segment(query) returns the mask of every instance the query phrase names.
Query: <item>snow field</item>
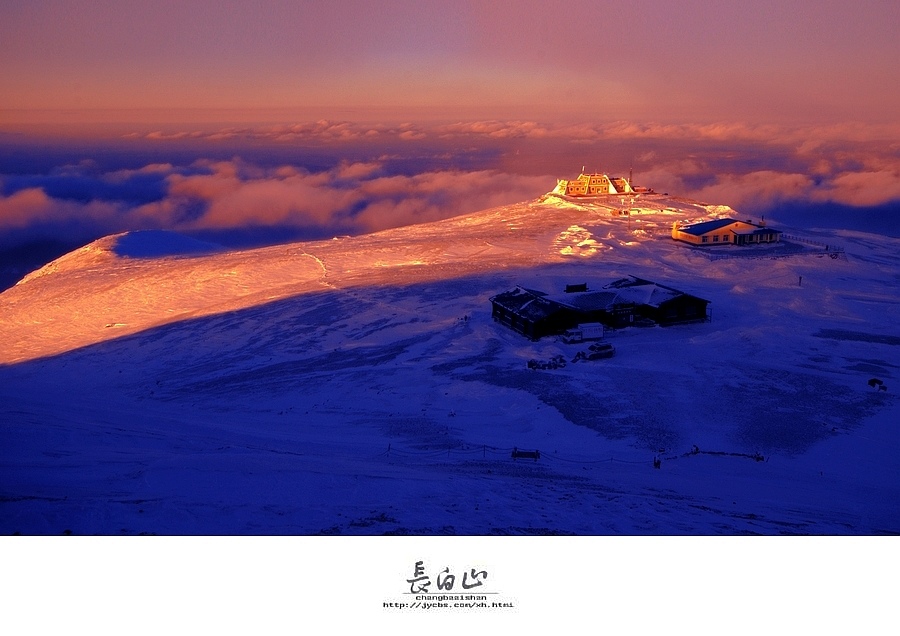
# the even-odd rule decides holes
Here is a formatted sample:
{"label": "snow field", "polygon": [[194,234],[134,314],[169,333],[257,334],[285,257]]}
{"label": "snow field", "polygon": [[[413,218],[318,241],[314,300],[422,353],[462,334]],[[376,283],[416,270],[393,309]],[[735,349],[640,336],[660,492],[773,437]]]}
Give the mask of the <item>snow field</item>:
{"label": "snow field", "polygon": [[[365,236],[239,252],[131,258],[116,255],[112,239],[68,256],[0,296],[2,460],[0,476],[0,532],[32,534],[744,534],[880,534],[900,531],[897,403],[893,391],[877,392],[865,383],[874,374],[893,388],[900,363],[896,345],[898,253],[890,238],[834,232],[827,240],[845,243],[848,259],[795,258],[712,260],[666,237],[672,213],[643,214],[640,228],[590,207],[546,200]],[[616,357],[552,370],[529,370],[526,361],[561,355],[570,362],[580,348],[549,338],[533,343],[491,321],[489,297],[519,284],[550,291],[574,282],[598,285],[632,273],[711,300],[712,322],[609,332]],[[512,447],[541,450],[538,462],[510,459]]]}

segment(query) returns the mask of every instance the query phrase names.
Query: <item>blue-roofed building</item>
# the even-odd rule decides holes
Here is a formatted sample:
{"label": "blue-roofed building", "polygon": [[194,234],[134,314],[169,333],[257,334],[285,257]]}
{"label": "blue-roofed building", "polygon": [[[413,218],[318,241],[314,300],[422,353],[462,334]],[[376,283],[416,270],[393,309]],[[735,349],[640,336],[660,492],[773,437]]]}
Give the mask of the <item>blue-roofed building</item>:
{"label": "blue-roofed building", "polygon": [[748,245],[774,243],[781,240],[782,231],[767,227],[764,223],[757,224],[750,221],[743,221],[727,218],[722,218],[685,226],[675,221],[672,230],[672,238],[695,245],[708,246],[723,245]]}

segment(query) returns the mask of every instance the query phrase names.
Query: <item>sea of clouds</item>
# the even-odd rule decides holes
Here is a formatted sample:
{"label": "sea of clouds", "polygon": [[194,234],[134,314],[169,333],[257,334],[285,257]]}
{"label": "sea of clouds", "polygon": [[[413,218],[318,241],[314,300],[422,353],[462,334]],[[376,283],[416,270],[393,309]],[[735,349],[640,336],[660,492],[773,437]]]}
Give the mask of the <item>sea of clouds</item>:
{"label": "sea of clouds", "polygon": [[167,229],[238,247],[370,232],[409,224],[436,220],[537,197],[553,188],[556,178],[573,178],[583,169],[621,175],[634,174],[634,182],[662,192],[734,207],[740,214],[764,217],[790,225],[844,227],[900,236],[900,144],[894,128],[850,124],[804,128],[736,124],[676,125],[631,123],[549,125],[531,121],[485,121],[392,125],[323,120],[289,125],[229,126],[195,129],[173,126],[85,138],[55,138],[0,133],[0,257],[8,277],[16,277],[29,257],[39,260],[111,233],[133,230]]}

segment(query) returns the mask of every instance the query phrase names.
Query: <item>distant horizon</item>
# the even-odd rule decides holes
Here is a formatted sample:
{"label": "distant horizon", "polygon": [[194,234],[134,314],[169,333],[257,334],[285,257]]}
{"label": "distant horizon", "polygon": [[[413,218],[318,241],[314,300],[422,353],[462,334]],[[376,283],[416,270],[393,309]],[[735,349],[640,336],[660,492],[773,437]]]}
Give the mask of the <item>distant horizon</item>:
{"label": "distant horizon", "polygon": [[350,121],[360,124],[396,125],[406,123],[429,125],[483,121],[530,121],[550,126],[601,125],[626,122],[644,125],[697,126],[768,127],[772,129],[818,129],[837,128],[875,131],[889,139],[896,139],[900,129],[896,117],[864,118],[852,116],[814,117],[782,114],[758,117],[742,117],[737,114],[707,115],[701,114],[659,112],[642,115],[630,112],[600,114],[565,110],[565,105],[526,109],[472,106],[420,106],[401,109],[375,106],[330,105],[262,108],[219,107],[39,108],[5,108],[0,103],[0,134],[27,129],[51,128],[61,132],[68,126],[87,129],[102,136],[108,129],[124,125],[143,126],[161,125],[165,126],[194,125],[203,129],[232,124],[255,125],[285,125],[307,121],[327,120]]}

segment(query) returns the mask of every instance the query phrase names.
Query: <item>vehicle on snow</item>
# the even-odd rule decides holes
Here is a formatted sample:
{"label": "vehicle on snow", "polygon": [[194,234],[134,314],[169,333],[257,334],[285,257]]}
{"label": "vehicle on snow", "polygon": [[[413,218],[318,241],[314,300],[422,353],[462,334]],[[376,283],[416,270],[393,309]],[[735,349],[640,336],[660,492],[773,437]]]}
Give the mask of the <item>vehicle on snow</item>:
{"label": "vehicle on snow", "polygon": [[587,351],[579,351],[572,362],[576,362],[580,360],[589,361],[610,358],[615,355],[615,350],[614,346],[608,343],[595,343],[590,345]]}
{"label": "vehicle on snow", "polygon": [[591,340],[598,340],[603,338],[604,334],[604,327],[602,323],[583,323],[573,328],[569,329],[562,334],[562,341],[568,344],[578,343]]}

